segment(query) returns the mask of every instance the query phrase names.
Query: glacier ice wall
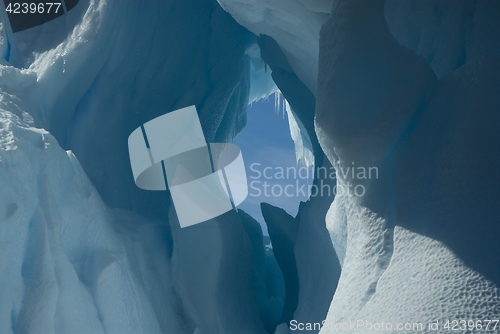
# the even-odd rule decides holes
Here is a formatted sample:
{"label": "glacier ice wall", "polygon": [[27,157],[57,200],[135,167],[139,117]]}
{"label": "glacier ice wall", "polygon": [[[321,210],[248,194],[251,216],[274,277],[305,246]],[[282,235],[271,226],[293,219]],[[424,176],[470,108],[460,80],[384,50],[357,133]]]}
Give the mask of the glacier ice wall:
{"label": "glacier ice wall", "polygon": [[266,98],[277,91],[278,89],[271,76],[271,71],[268,71],[267,66],[261,58],[261,51],[257,42],[257,38],[255,41],[248,46],[245,53],[250,61],[250,88],[248,100],[248,104],[252,104],[252,103]]}
{"label": "glacier ice wall", "polygon": [[314,160],[312,144],[308,134],[304,126],[298,117],[291,108],[289,103],[285,99],[285,110],[286,110],[289,123],[290,131],[291,136],[294,142],[296,154],[296,159],[298,164],[301,164],[307,167],[314,166]]}
{"label": "glacier ice wall", "polygon": [[187,334],[194,324],[185,320],[172,283],[168,246],[169,229],[162,222],[152,221],[130,212],[121,212],[108,209],[89,180],[72,152],[62,150],[53,136],[44,130],[30,127],[9,111],[0,111],[0,218],[1,223],[0,260],[0,333],[34,332],[53,333],[157,333],[170,331]]}
{"label": "glacier ice wall", "polygon": [[280,322],[280,317],[282,317],[285,299],[285,285],[284,276],[275,256],[277,250],[274,243],[272,247],[264,247],[264,237],[260,223],[244,211],[239,208],[238,213],[252,245],[254,265],[255,291],[261,317],[267,332],[274,333],[276,327]]}
{"label": "glacier ice wall", "polygon": [[[0,273],[0,333],[194,333],[266,333],[264,322],[272,329],[281,313],[283,290],[272,254],[254,260],[254,254],[264,250],[263,244],[250,245],[256,238],[246,231],[240,217],[234,210],[199,227],[181,229],[172,205],[168,221],[155,221],[128,210],[110,208],[104,203],[72,152],[62,150],[53,136],[47,131],[29,126],[12,112],[0,109]],[[263,281],[254,280],[255,268],[261,267],[260,272]],[[10,108],[18,105],[11,101]],[[7,95],[2,92],[4,103]]]}
{"label": "glacier ice wall", "polygon": [[[208,141],[226,141],[234,137],[245,126],[250,80],[250,63],[244,55],[254,37],[245,29],[241,27],[214,1],[155,2],[147,1],[85,0],[66,15],[38,27],[14,34],[5,30],[10,49],[5,69],[14,66],[18,74],[3,77],[9,93],[17,96],[27,104],[23,109],[32,116],[36,125],[50,131],[64,149],[71,149],[78,157],[84,169],[108,205],[137,211],[154,218],[166,218],[165,199],[154,193],[142,191],[135,187],[130,169],[126,141],[129,133],[142,124],[164,113],[190,105],[196,105]],[[21,85],[16,88],[11,84],[14,78]]]}
{"label": "glacier ice wall", "polygon": [[[0,204],[1,250],[0,332],[95,333],[266,333],[265,325],[272,327],[281,312],[279,270],[271,261],[272,253],[267,254],[269,277],[256,288],[252,241],[236,211],[211,222],[206,228],[181,230],[176,222],[175,212],[166,193],[140,192],[133,183],[127,149],[127,137],[135,127],[170,110],[196,104],[207,141],[229,141],[245,126],[250,80],[251,45],[256,43],[255,37],[239,25],[214,1],[83,1],[73,10],[59,19],[14,35],[8,28],[1,31],[0,100]],[[273,89],[269,76],[263,75],[261,95]]]}
{"label": "glacier ice wall", "polygon": [[[127,135],[140,124],[169,110],[197,104],[207,140],[228,140],[245,126],[245,104],[276,89],[258,61],[255,37],[239,26],[213,1],[173,1],[83,0],[67,15],[26,32],[11,34],[4,15],[0,34],[0,199],[0,269],[0,332],[85,332],[264,333],[276,325],[283,292],[275,262],[264,267],[260,240],[242,214],[230,213],[201,230],[178,230],[174,210],[166,196],[142,192],[133,186],[125,144]],[[319,140],[330,161],[340,171],[353,163],[379,169],[377,180],[357,180],[347,175],[338,179],[338,185],[359,184],[367,189],[362,199],[337,196],[326,217],[332,245],[323,222],[331,197],[303,203],[296,218],[299,223],[293,248],[299,284],[294,319],[306,322],[321,321],[336,287],[327,320],[408,321],[408,313],[418,321],[462,316],[499,318],[498,264],[498,213],[496,189],[500,183],[497,175],[498,139],[498,5],[491,1],[423,2],[415,0],[351,1],[304,0],[290,1],[219,0],[241,25],[260,36],[259,44],[268,34],[282,52],[268,63],[274,65],[273,76],[281,90],[291,92],[290,104],[309,136],[318,166],[329,164],[315,146],[314,109]],[[279,325],[276,333],[289,333],[287,326]],[[338,259],[343,267],[337,288]],[[273,279],[261,279],[269,269]],[[249,96],[250,81],[257,82]]]}
{"label": "glacier ice wall", "polygon": [[[199,333],[233,333],[237,332],[247,334],[255,333],[262,334],[266,333],[265,325],[259,309],[259,302],[256,295],[263,286],[256,290],[255,271],[255,266],[258,262],[254,261],[252,243],[239,216],[235,209],[218,217],[198,225],[181,229],[175,213],[175,209],[172,205],[169,210],[169,222],[172,227],[173,248],[172,253],[173,280],[176,290],[183,297],[181,301],[187,317],[193,320],[197,326]],[[269,310],[279,309],[279,305],[270,305]],[[269,300],[265,300],[260,306],[264,306]]]}
{"label": "glacier ice wall", "polygon": [[[500,310],[498,240],[500,236],[498,196],[495,192],[500,184],[500,179],[495,171],[499,156],[498,135],[500,101],[496,92],[500,86],[499,56],[487,54],[478,57],[439,80],[421,56],[398,44],[391,34],[384,16],[384,1],[338,1],[327,24],[322,27],[320,46],[320,68],[318,84],[316,123],[319,141],[328,157],[337,170],[337,186],[364,186],[365,196],[336,196],[327,216],[327,225],[342,265],[342,273],[327,318],[333,324],[361,320],[373,323],[396,323],[439,321],[444,324],[447,319],[467,319],[485,317],[498,317]],[[341,172],[353,164],[367,168],[377,167],[377,177],[369,179]],[[332,333],[338,331],[326,328],[320,333]],[[363,327],[361,332],[371,332]]]}
{"label": "glacier ice wall", "polygon": [[398,42],[423,56],[438,78],[442,78],[464,64],[486,53],[494,53],[500,56],[500,28],[496,22],[500,14],[500,9],[496,1],[470,1],[466,0],[451,2],[447,1],[387,0],[385,7],[385,16],[389,29]]}
{"label": "glacier ice wall", "polygon": [[[462,65],[480,55],[488,52],[500,54],[498,38],[500,34],[498,26],[494,22],[500,13],[495,1],[476,1],[464,0],[451,2],[444,0],[388,0],[385,5],[384,14],[391,33],[399,43],[423,56],[439,79]],[[321,27],[328,19],[336,0],[255,1],[237,0],[218,0],[225,9],[242,25],[257,35],[267,35],[275,39],[284,51],[289,62],[297,75],[316,96],[318,65],[319,35]]]}
{"label": "glacier ice wall", "polygon": [[[275,249],[276,258],[282,270],[287,288],[281,323],[276,330],[276,334],[290,333],[289,325],[293,321],[300,323],[321,323],[325,319],[340,276],[340,265],[325,224],[325,217],[334,196],[325,195],[313,197],[306,202],[301,202],[296,218],[292,217],[283,210],[262,202],[262,212],[268,226],[269,233]],[[321,187],[327,185],[332,187],[336,180],[320,177],[316,177],[315,184]],[[322,167],[330,168],[329,159],[324,159]],[[304,333],[318,333],[318,328],[311,330],[300,330]]]}
{"label": "glacier ice wall", "polygon": [[[323,153],[317,139],[314,128],[314,119],[315,99],[312,93],[297,76],[288,61],[284,53],[276,41],[267,35],[261,35],[258,39],[262,60],[271,68],[272,72],[271,76],[281,90],[282,96],[278,93],[276,100],[278,107],[282,103],[288,115],[290,131],[291,136],[294,142],[297,162],[299,162],[306,166],[312,166],[316,162],[319,166],[322,161]],[[283,97],[283,104],[280,97]]]}

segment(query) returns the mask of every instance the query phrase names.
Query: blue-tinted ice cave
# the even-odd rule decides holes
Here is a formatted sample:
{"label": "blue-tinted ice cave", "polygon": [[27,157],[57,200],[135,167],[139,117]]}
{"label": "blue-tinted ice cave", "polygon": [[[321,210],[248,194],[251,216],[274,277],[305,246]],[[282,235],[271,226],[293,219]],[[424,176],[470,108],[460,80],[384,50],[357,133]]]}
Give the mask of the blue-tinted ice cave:
{"label": "blue-tinted ice cave", "polygon": [[[68,0],[57,2],[4,0],[0,6],[0,334],[214,334],[369,333],[500,333],[500,0]],[[249,191],[246,200],[220,216],[183,228],[173,201],[174,188],[155,192],[139,188],[134,179],[128,142],[131,133],[161,116],[194,105],[206,143],[234,143],[241,148],[246,176],[231,181]],[[157,172],[166,176],[163,160]],[[142,144],[153,160],[148,142]]]}

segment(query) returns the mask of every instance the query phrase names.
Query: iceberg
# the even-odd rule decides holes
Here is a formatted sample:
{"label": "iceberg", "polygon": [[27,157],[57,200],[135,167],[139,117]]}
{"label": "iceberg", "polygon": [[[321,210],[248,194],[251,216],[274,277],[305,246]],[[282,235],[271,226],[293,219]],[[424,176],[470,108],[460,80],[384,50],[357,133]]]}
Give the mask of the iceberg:
{"label": "iceberg", "polygon": [[[80,0],[64,15],[31,29],[15,32],[4,10],[0,13],[0,334],[51,333],[289,334],[295,331],[292,324],[311,324],[306,333],[351,332],[342,325],[355,322],[359,333],[392,332],[400,324],[422,326],[422,331],[445,332],[447,320],[498,319],[500,312],[500,212],[498,197],[500,50],[498,17],[500,5],[494,1],[428,2],[409,0],[209,0],[164,1]],[[150,192],[136,187],[127,146],[130,133],[163,114],[194,105],[206,143],[229,143],[245,128],[247,105],[275,93],[282,94],[298,161],[314,167],[316,194],[300,205],[296,217],[264,202],[261,206],[270,236],[264,236],[258,222],[248,214],[234,208],[204,223],[182,228],[170,191]],[[470,329],[478,332],[477,320]]]}
{"label": "iceberg", "polygon": [[[498,249],[498,211],[494,203],[499,197],[490,191],[499,178],[484,180],[478,175],[495,175],[498,139],[493,129],[498,127],[498,100],[493,92],[498,85],[499,42],[494,33],[500,29],[495,17],[500,7],[492,2],[463,2],[450,4],[392,0],[382,1],[331,1],[331,15],[327,23],[316,24],[322,31],[316,45],[320,50],[317,92],[297,66],[297,62],[316,64],[316,57],[300,57],[287,40],[291,31],[296,37],[295,42],[300,43],[304,32],[297,26],[312,21],[309,11],[314,9],[313,1],[303,1],[302,13],[293,12],[296,2],[285,8],[280,3],[219,0],[240,24],[262,37],[270,36],[284,53],[286,59],[275,61],[289,73],[295,73],[317,97],[315,126],[321,147],[340,175],[354,165],[377,169],[377,177],[373,180],[346,175],[337,179],[337,188],[359,187],[364,190],[362,198],[337,196],[328,212],[326,223],[342,268],[342,273],[326,321],[333,324],[364,317],[373,323],[381,320],[404,321],[410,315],[417,320],[433,317],[442,321],[459,313],[473,317],[485,312],[494,318],[498,308]],[[292,81],[291,76],[280,81],[273,68],[273,76],[280,90]],[[467,293],[467,282],[475,282],[477,297]],[[288,332],[287,326],[279,325],[277,333]],[[419,305],[410,295],[422,296]],[[494,311],[485,310],[491,300]],[[261,44],[263,60],[267,48]],[[473,178],[466,170],[475,172]],[[322,332],[331,332],[326,326]],[[427,280],[433,281],[425,288]],[[440,297],[447,290],[447,297]]]}

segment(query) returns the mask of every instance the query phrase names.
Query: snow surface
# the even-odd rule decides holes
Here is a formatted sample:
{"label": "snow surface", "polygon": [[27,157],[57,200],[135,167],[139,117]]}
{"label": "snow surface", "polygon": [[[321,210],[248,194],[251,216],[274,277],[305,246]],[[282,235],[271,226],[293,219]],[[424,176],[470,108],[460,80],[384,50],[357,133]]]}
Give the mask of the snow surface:
{"label": "snow surface", "polygon": [[494,53],[500,56],[500,27],[497,23],[500,11],[497,1],[449,1],[387,0],[385,7],[385,16],[391,33],[399,43],[409,48],[418,54],[423,56],[438,78],[442,78],[464,64],[486,53]]}

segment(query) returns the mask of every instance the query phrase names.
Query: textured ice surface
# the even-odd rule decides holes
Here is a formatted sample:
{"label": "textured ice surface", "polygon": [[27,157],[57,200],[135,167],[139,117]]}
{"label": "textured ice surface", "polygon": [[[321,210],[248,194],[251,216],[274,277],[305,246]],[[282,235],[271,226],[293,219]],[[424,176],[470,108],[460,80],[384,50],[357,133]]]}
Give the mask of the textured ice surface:
{"label": "textured ice surface", "polygon": [[[151,221],[130,212],[113,212],[107,208],[86,176],[74,155],[61,149],[52,135],[43,130],[31,128],[10,112],[0,111],[0,267],[0,333],[32,332],[55,333],[160,333],[170,328],[182,334],[185,330],[180,327],[182,315],[173,292],[168,257],[166,229],[163,223]],[[114,228],[119,221],[120,233]]]}
{"label": "textured ice surface", "polygon": [[[7,37],[10,47],[8,61],[2,69],[13,74],[1,76],[0,82],[6,92],[24,101],[23,109],[32,116],[37,126],[47,129],[65,149],[71,149],[78,157],[84,169],[106,203],[113,207],[136,210],[150,217],[166,218],[165,201],[156,194],[137,189],[132,179],[126,143],[129,134],[144,123],[169,111],[196,104],[206,139],[211,142],[231,140],[245,125],[250,79],[250,62],[245,56],[246,49],[255,38],[237,23],[214,1],[163,2],[118,0],[82,0],[74,9],[62,17],[32,29],[13,34],[7,28]],[[263,78],[264,83],[269,85],[269,79]],[[272,90],[273,86],[263,89]]]}
{"label": "textured ice surface", "polygon": [[[84,0],[65,16],[28,31],[12,34],[5,23],[0,33],[0,198],[0,333],[37,332],[74,333],[262,333],[276,324],[283,291],[273,262],[264,267],[260,240],[235,212],[214,221],[205,229],[176,229],[175,211],[164,194],[150,197],[135,188],[128,163],[126,139],[130,132],[145,122],[168,111],[196,103],[208,140],[225,140],[234,136],[245,125],[244,106],[275,89],[260,62],[254,39],[212,1],[172,1]],[[498,49],[498,2],[388,0],[383,9],[381,1],[323,1],[319,0],[271,1],[219,0],[237,21],[254,33],[269,35],[277,41],[293,73],[318,97],[317,122],[320,142],[337,171],[353,164],[380,168],[380,180],[354,180],[347,176],[338,180],[340,186],[353,181],[367,189],[362,199],[337,196],[327,216],[327,225],[343,271],[327,318],[331,321],[357,320],[398,322],[499,317],[499,261],[498,202],[498,147],[487,143],[498,143],[498,63]],[[297,218],[300,222],[294,249],[299,280],[298,304],[293,318],[305,322],[320,321],[337,283],[335,255],[322,246],[330,242],[322,224],[327,198],[302,205]],[[107,205],[137,210],[157,218],[169,214],[170,226],[124,209],[109,209]],[[334,8],[332,20],[324,27],[320,53],[319,28],[328,20],[330,8]],[[276,333],[289,333],[285,325],[279,325]],[[262,280],[268,269],[274,279]],[[248,97],[250,81],[256,83]],[[77,157],[59,146],[73,149]]]}
{"label": "textured ice surface", "polygon": [[[151,195],[134,186],[127,150],[127,136],[138,126],[173,109],[196,104],[205,135],[209,141],[229,140],[244,127],[250,79],[250,60],[244,54],[254,38],[213,1],[83,1],[67,15],[36,28],[14,34],[6,30],[10,50],[0,43],[0,51],[5,58],[0,65],[0,327],[0,333],[194,333],[265,333],[264,325],[255,293],[252,246],[238,215],[234,211],[204,229],[176,231],[174,211],[165,192]],[[279,293],[276,298],[262,303],[274,312],[280,312]],[[264,74],[260,95],[275,89]],[[266,285],[280,284],[269,279]]]}
{"label": "textured ice surface", "polygon": [[416,0],[387,0],[385,7],[385,16],[391,33],[399,43],[409,48],[425,58],[427,62],[436,74],[438,78],[442,78],[464,64],[485,53],[494,53],[500,56],[500,27],[497,23],[500,12],[500,8],[497,1],[440,1],[426,0],[422,1]]}
{"label": "textured ice surface", "polygon": [[[500,153],[498,145],[500,118],[497,112],[500,100],[495,93],[500,85],[499,56],[483,55],[438,81],[424,60],[392,39],[384,17],[382,1],[339,1],[334,8],[332,18],[322,28],[316,121],[320,143],[337,170],[337,186],[364,186],[365,196],[336,196],[327,216],[327,225],[342,266],[342,273],[327,318],[333,324],[361,320],[373,323],[413,323],[452,319],[495,318],[500,312],[498,240],[500,236],[498,198],[495,190],[500,184],[500,179],[495,171]],[[367,179],[342,171],[353,165],[378,168],[378,176]],[[325,329],[320,333],[333,333],[337,331]]]}

